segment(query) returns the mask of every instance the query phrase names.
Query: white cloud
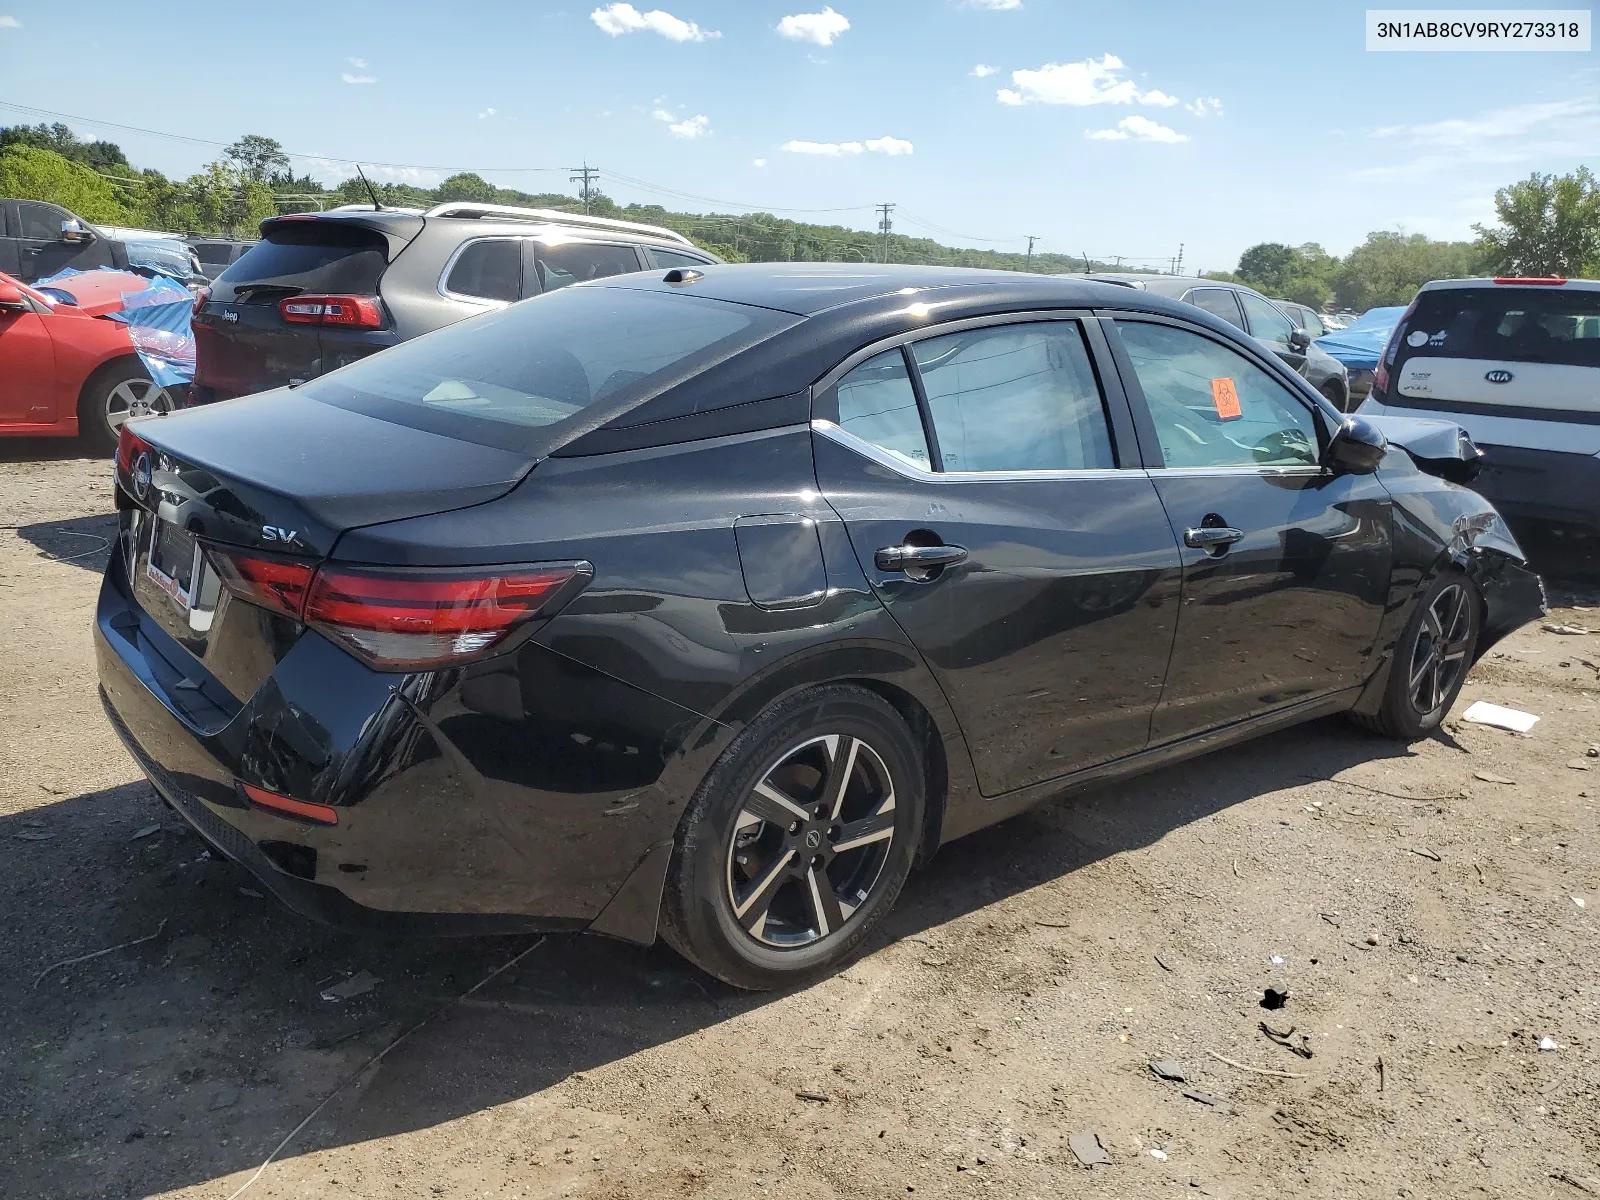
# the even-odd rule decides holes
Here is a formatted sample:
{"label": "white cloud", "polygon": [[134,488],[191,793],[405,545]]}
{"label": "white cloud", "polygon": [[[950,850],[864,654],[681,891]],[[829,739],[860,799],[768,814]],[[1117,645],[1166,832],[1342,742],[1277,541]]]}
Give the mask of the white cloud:
{"label": "white cloud", "polygon": [[[1587,97],[1567,100],[1531,103],[1484,111],[1475,116],[1377,128],[1368,134],[1374,141],[1390,143],[1398,157],[1389,162],[1379,161],[1353,172],[1358,179],[1434,178],[1437,174],[1471,166],[1493,167],[1495,175],[1504,176],[1505,168],[1523,164],[1545,164],[1552,160],[1589,155],[1600,138],[1600,103]],[[1491,194],[1494,183],[1477,183],[1477,194]],[[1384,153],[1381,147],[1374,147],[1374,158]]]}
{"label": "white cloud", "polygon": [[968,7],[989,11],[1013,11],[1022,9],[1023,5],[1022,0],[965,0]]}
{"label": "white cloud", "polygon": [[377,77],[369,75],[357,75],[347,72],[343,72],[341,78],[343,83],[353,85],[367,85],[374,84],[379,81]]}
{"label": "white cloud", "polygon": [[837,157],[859,155],[864,152],[864,146],[859,142],[826,143],[798,140],[792,140],[779,147],[784,152],[809,155]]}
{"label": "white cloud", "polygon": [[720,32],[703,30],[696,23],[685,21],[660,9],[641,13],[629,3],[613,3],[591,12],[590,18],[597,27],[612,37],[643,31],[653,32],[673,42],[701,42],[722,37]]}
{"label": "white cloud", "polygon": [[835,142],[819,142],[792,140],[779,147],[784,152],[816,156],[839,157],[853,157],[868,152],[894,157],[909,155],[914,152],[914,146],[909,140],[887,137],[859,141]]}
{"label": "white cloud", "polygon": [[351,56],[347,58],[347,62],[353,67],[359,70],[365,70],[369,64],[365,58]]}
{"label": "white cloud", "polygon": [[498,110],[493,107],[487,107],[477,114],[478,119],[483,120],[495,116]]}
{"label": "white cloud", "polygon": [[1020,69],[1012,72],[1013,89],[999,89],[996,99],[1012,106],[1035,103],[1087,106],[1110,104],[1142,103],[1165,107],[1177,103],[1176,99],[1158,90],[1142,92],[1132,80],[1123,77],[1124,63],[1114,55],[1107,54],[1098,59],[1090,58],[1080,62],[1047,64],[1037,69]]}
{"label": "white cloud", "polygon": [[702,114],[680,120],[678,116],[669,110],[658,108],[651,112],[652,119],[668,124],[668,132],[673,136],[682,139],[690,140],[708,135],[712,132],[709,118]]}
{"label": "white cloud", "polygon": [[22,23],[12,16],[6,15],[0,15],[0,29],[18,29],[22,28]]}
{"label": "white cloud", "polygon": [[1140,115],[1132,115],[1123,119],[1113,128],[1086,132],[1087,137],[1098,140],[1142,140],[1169,143],[1187,142],[1188,136]]}
{"label": "white cloud", "polygon": [[1216,97],[1201,97],[1183,107],[1194,116],[1203,118],[1209,115],[1221,116],[1223,112],[1222,102]]}
{"label": "white cloud", "polygon": [[997,73],[999,68],[981,63],[974,66],[969,74],[973,77],[980,78],[985,78]]}
{"label": "white cloud", "polygon": [[829,6],[819,13],[803,13],[786,16],[781,19],[776,28],[780,35],[790,40],[808,42],[823,46],[830,46],[838,36],[850,29],[850,21]]}
{"label": "white cloud", "polygon": [[758,168],[766,167],[767,163],[767,158],[757,158],[753,160],[753,165]]}
{"label": "white cloud", "polygon": [[869,139],[865,142],[865,146],[868,151],[889,156],[906,156],[914,153],[914,146],[910,141],[887,136],[879,139]]}

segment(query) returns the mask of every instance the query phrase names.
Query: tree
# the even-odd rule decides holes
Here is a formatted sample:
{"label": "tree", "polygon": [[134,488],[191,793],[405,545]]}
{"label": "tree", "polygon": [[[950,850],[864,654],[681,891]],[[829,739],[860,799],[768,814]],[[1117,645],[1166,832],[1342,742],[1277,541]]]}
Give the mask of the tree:
{"label": "tree", "polygon": [[250,134],[242,137],[224,150],[223,159],[238,171],[243,178],[255,183],[267,183],[270,177],[278,173],[287,172],[290,166],[289,158],[277,140],[260,135]]}
{"label": "tree", "polygon": [[1298,258],[1295,250],[1286,245],[1275,243],[1261,243],[1251,247],[1241,254],[1236,274],[1246,284],[1271,296],[1281,296],[1285,289],[1285,283],[1297,266]]}
{"label": "tree", "polygon": [[1473,243],[1432,241],[1419,234],[1408,235],[1392,231],[1375,231],[1345,258],[1334,289],[1340,302],[1359,311],[1369,307],[1408,304],[1422,283],[1436,279],[1472,276],[1477,270],[1481,253]]}
{"label": "tree", "polygon": [[117,224],[126,221],[127,213],[110,184],[84,164],[70,161],[55,151],[13,143],[0,152],[0,196],[43,201],[61,206],[90,222]]}
{"label": "tree", "polygon": [[28,146],[52,151],[71,161],[81,163],[96,171],[128,177],[134,175],[134,169],[128,162],[120,146],[115,143],[99,140],[85,143],[79,140],[68,126],[58,122],[53,125],[15,126],[0,128],[0,151],[11,145]]}
{"label": "tree", "polygon": [[1495,205],[1500,224],[1491,230],[1475,224],[1485,264],[1500,274],[1543,277],[1556,276],[1571,278],[1600,271],[1600,183],[1585,166],[1565,176],[1531,174],[1527,179],[1496,191]]}
{"label": "tree", "polygon": [[466,201],[484,203],[492,203],[496,201],[497,188],[475,173],[467,172],[454,175],[444,180],[435,190],[435,197],[439,202],[454,201]]}

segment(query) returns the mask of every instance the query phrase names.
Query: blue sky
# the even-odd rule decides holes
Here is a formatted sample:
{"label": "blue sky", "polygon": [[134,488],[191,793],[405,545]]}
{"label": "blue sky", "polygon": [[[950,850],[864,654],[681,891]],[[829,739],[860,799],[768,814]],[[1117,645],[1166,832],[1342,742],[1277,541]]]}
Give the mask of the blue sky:
{"label": "blue sky", "polygon": [[[960,244],[1020,250],[1034,233],[1042,250],[1163,263],[1183,245],[1185,270],[1231,268],[1240,250],[1259,240],[1318,241],[1341,253],[1376,228],[1467,238],[1473,221],[1492,219],[1492,191],[1535,170],[1565,172],[1585,160],[1600,170],[1600,67],[1593,53],[1367,53],[1361,4],[1088,3],[1072,0],[680,0],[651,4],[499,2],[250,6],[235,18],[213,3],[0,0],[0,101],[86,116],[75,127],[120,142],[135,163],[187,175],[245,131],[270,135],[301,156],[295,166],[332,179],[349,173],[335,158],[385,164],[378,175],[428,184],[461,167],[524,190],[569,190],[565,168],[588,159],[612,197],[702,211],[739,205],[869,229],[877,202],[898,203],[896,230]],[[111,122],[200,139],[189,142],[129,132]],[[48,117],[0,107],[3,123]]]}

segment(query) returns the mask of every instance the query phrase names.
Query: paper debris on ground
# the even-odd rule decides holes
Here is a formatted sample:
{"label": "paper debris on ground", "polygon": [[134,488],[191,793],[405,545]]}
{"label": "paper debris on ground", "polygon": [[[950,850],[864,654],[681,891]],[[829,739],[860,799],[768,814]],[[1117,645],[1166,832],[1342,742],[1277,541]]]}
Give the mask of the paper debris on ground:
{"label": "paper debris on ground", "polygon": [[377,986],[380,980],[369,972],[364,970],[351,976],[345,980],[321,992],[321,997],[327,1001],[340,1001],[365,994]]}
{"label": "paper debris on ground", "polygon": [[1463,719],[1470,722],[1489,725],[1508,729],[1518,733],[1527,733],[1541,718],[1536,715],[1477,700],[1463,714]]}

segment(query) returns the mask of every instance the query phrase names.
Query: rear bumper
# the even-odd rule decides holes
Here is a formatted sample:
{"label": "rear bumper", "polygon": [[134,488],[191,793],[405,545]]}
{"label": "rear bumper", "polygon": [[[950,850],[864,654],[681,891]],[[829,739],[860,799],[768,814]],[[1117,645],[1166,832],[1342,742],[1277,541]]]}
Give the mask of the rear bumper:
{"label": "rear bumper", "polygon": [[1579,526],[1600,535],[1600,456],[1485,444],[1481,471],[1473,485],[1508,519]]}
{"label": "rear bumper", "polygon": [[[276,898],[301,915],[330,924],[444,934],[597,928],[650,940],[659,896],[658,849],[673,837],[679,807],[658,784],[665,766],[699,718],[534,644],[475,668],[413,676],[376,674],[311,631],[301,636],[235,715],[198,721],[170,698],[194,695],[174,685],[201,671],[129,600],[120,560],[114,558],[102,587],[94,632],[102,699],[112,726],[163,797],[219,852],[248,869]],[[238,791],[238,780],[337,809],[337,826],[315,825],[251,806]],[[654,893],[635,879],[635,868],[656,876]]]}

